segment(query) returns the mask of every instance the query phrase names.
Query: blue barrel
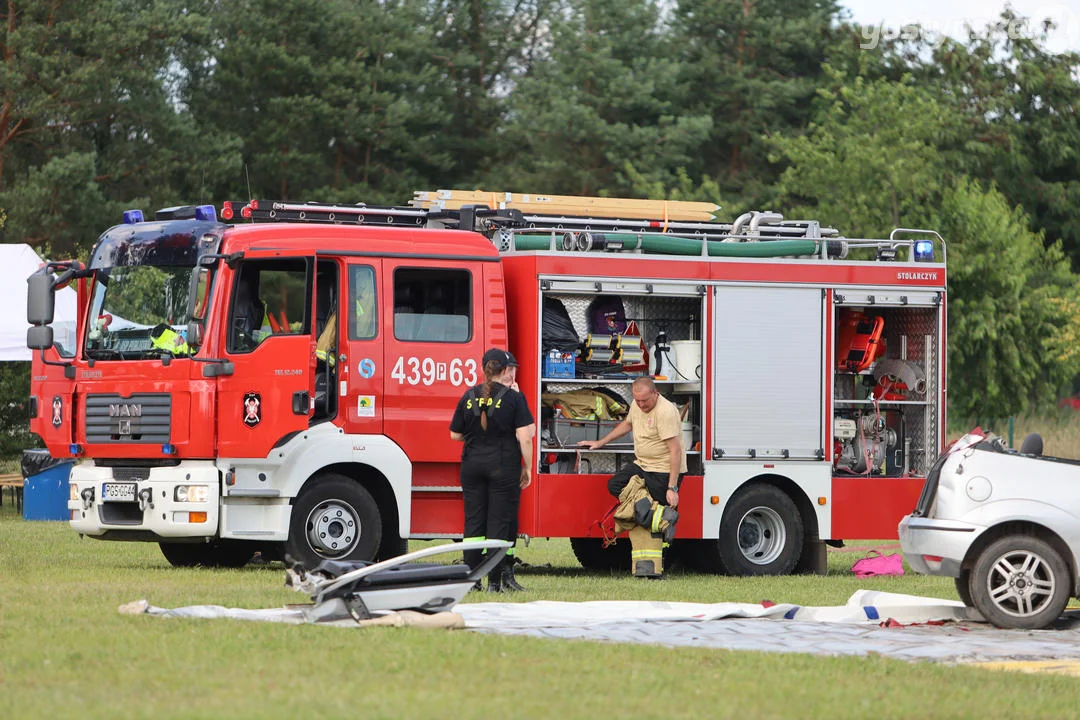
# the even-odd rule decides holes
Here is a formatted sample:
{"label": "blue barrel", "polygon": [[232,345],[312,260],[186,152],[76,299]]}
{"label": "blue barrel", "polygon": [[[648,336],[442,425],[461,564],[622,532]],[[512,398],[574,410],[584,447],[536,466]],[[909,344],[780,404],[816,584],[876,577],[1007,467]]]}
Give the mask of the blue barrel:
{"label": "blue barrel", "polygon": [[74,461],[70,459],[56,459],[50,457],[47,450],[24,450],[22,460],[22,470],[24,478],[23,515],[25,520],[53,521],[70,520],[67,505],[69,494],[69,474]]}

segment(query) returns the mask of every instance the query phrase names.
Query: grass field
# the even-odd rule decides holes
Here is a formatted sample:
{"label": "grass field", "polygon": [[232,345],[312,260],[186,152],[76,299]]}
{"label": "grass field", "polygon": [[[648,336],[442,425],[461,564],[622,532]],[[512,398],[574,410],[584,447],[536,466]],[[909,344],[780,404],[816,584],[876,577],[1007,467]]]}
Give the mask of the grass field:
{"label": "grass field", "polygon": [[[306,599],[284,588],[282,565],[231,570],[182,570],[169,567],[154,544],[104,543],[76,537],[64,523],[24,522],[6,502],[0,513],[0,718],[161,718],[609,718],[771,718],[1076,717],[1080,680],[1063,676],[1033,675],[865,657],[842,658],[635,646],[480,635],[464,631],[376,628],[352,629],[122,616],[116,607],[142,597],[163,608],[205,603],[261,609]],[[584,572],[573,559],[566,542],[536,540],[519,554],[530,566],[518,574],[529,593],[493,598],[501,601],[627,599],[758,602],[763,599],[809,605],[842,604],[858,587],[954,598],[951,581],[918,576],[857,580],[848,569],[860,552],[830,553],[830,574],[824,577],[728,578],[674,572],[661,583]],[[467,601],[487,601],[484,595],[470,595]]]}

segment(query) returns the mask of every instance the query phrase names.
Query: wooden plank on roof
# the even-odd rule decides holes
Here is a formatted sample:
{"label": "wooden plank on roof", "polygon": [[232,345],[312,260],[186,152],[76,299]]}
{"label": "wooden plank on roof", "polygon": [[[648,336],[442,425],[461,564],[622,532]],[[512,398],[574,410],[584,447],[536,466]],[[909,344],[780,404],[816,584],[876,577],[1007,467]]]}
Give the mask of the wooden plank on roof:
{"label": "wooden plank on roof", "polygon": [[607,198],[583,196],[545,195],[485,191],[481,190],[416,191],[410,205],[421,208],[456,210],[465,205],[480,204],[496,209],[517,209],[525,213],[587,217],[709,222],[714,221],[714,214],[720,207],[712,203],[694,201],[652,200],[629,198]]}

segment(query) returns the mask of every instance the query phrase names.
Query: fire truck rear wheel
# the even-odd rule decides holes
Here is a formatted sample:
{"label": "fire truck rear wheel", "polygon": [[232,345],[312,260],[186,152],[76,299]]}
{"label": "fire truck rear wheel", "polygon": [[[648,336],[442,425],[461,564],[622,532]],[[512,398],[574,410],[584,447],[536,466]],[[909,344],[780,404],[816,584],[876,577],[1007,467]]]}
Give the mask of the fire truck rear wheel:
{"label": "fire truck rear wheel", "polygon": [[379,553],[382,533],[382,520],[376,502],[369,492],[357,482],[343,475],[329,474],[313,480],[300,494],[294,503],[286,554],[308,567],[313,567],[324,559],[372,561]]}
{"label": "fire truck rear wheel", "polygon": [[173,567],[194,567],[198,566],[209,567],[238,568],[248,564],[257,549],[253,543],[233,540],[216,540],[208,543],[176,543],[160,542],[159,546],[165,558]]}
{"label": "fire truck rear wheel", "polygon": [[624,538],[617,541],[613,546],[604,549],[601,538],[571,538],[570,543],[575,556],[584,569],[596,571],[627,571],[631,570],[630,541]]}
{"label": "fire truck rear wheel", "polygon": [[769,484],[754,484],[738,492],[723,513],[720,526],[717,547],[722,566],[730,575],[786,575],[793,571],[800,557],[804,541],[804,526],[802,518],[794,502],[783,490]]}

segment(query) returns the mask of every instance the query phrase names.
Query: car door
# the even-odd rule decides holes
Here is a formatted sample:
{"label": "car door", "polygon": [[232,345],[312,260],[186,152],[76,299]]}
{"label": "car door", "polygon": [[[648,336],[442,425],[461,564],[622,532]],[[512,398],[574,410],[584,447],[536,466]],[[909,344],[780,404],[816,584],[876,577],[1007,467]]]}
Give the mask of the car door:
{"label": "car door", "polygon": [[[386,380],[383,418],[385,433],[400,445],[414,463],[458,463],[462,445],[449,439],[449,423],[458,400],[466,388],[478,383],[482,377],[478,361],[483,353],[482,308],[479,264],[467,261],[411,259],[384,260],[384,279],[393,289],[393,305],[382,313],[389,329],[384,334],[384,363],[390,370]],[[456,478],[456,467],[450,474]]]}
{"label": "car door", "polygon": [[218,379],[218,399],[219,457],[265,457],[283,437],[308,427],[314,388],[315,360],[315,339],[313,331],[314,254],[260,256],[249,252],[233,271],[224,358],[233,364],[233,372]]}

